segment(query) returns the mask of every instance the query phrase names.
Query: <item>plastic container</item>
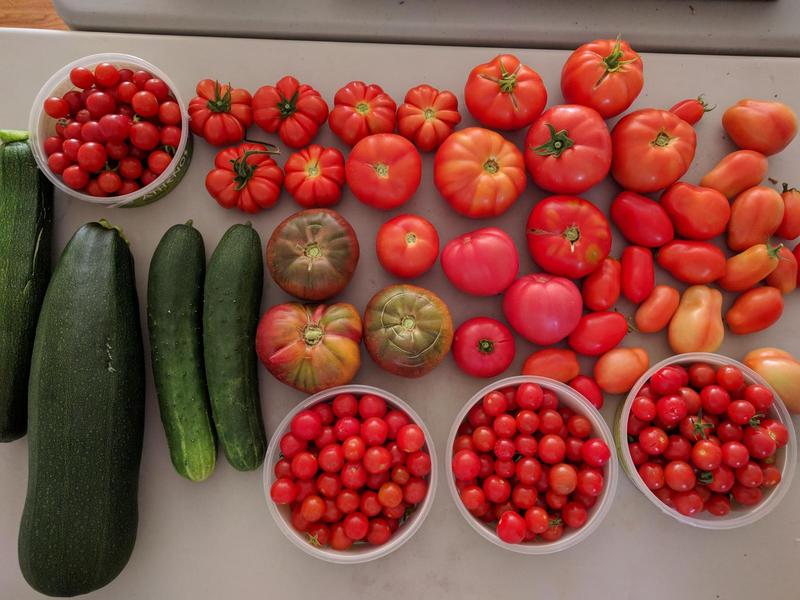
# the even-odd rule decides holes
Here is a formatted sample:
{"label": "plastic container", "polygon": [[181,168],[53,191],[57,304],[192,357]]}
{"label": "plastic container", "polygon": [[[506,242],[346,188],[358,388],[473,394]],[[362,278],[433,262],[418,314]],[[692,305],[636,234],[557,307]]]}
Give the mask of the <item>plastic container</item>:
{"label": "plastic container", "polygon": [[[269,510],[281,532],[295,545],[310,556],[333,563],[342,564],[351,564],[364,563],[384,557],[396,550],[408,541],[421,526],[430,511],[433,504],[438,478],[438,463],[430,432],[416,412],[406,403],[397,396],[379,388],[363,385],[347,385],[328,389],[311,396],[299,404],[287,414],[278,426],[268,446],[263,473],[263,483],[265,496]],[[291,419],[299,412],[321,402],[332,400],[337,394],[350,393],[357,395],[373,394],[386,400],[389,406],[403,410],[424,432],[426,443],[424,447],[431,459],[431,471],[427,478],[428,484],[428,493],[423,501],[385,544],[378,546],[366,544],[354,544],[350,549],[343,551],[312,546],[304,535],[292,528],[290,521],[290,511],[288,506],[275,504],[270,497],[270,487],[275,480],[274,467],[280,456],[280,437],[289,430]]]}
{"label": "plastic container", "polygon": [[604,487],[596,503],[589,511],[588,519],[584,526],[576,530],[565,529],[564,537],[552,542],[535,541],[518,544],[507,544],[497,536],[494,528],[473,516],[464,506],[460,498],[450,466],[453,458],[453,447],[458,429],[472,407],[481,400],[488,392],[511,386],[517,386],[523,383],[535,383],[554,392],[558,397],[559,401],[577,413],[586,416],[592,424],[593,436],[602,438],[611,449],[613,445],[613,436],[599,411],[583,396],[568,386],[552,379],[535,376],[515,376],[499,380],[484,387],[468,400],[455,419],[447,441],[445,468],[447,469],[447,481],[453,500],[464,519],[484,538],[504,549],[523,554],[536,555],[549,554],[568,549],[585,539],[595,531],[609,511],[616,491],[619,475],[616,455],[613,451],[604,471]]}
{"label": "plastic container", "polygon": [[[663,512],[682,523],[701,528],[717,530],[731,529],[751,525],[771,512],[779,503],[789,489],[794,475],[797,458],[797,439],[791,418],[781,399],[771,386],[755,372],[740,362],[719,354],[701,352],[680,354],[657,363],[641,376],[629,393],[624,403],[618,409],[614,432],[617,449],[624,470],[628,477],[645,496]],[[632,403],[641,388],[658,369],[675,364],[688,365],[697,362],[704,362],[716,366],[733,365],[742,370],[746,383],[757,383],[768,388],[773,392],[775,400],[769,416],[778,420],[786,426],[789,434],[788,443],[776,452],[776,465],[781,471],[781,480],[778,485],[765,491],[763,500],[757,505],[750,507],[737,507],[724,516],[715,516],[705,512],[693,517],[686,516],[662,502],[643,482],[634,465],[627,445],[627,423]]]}
{"label": "plastic container", "polygon": [[[160,199],[170,192],[180,181],[188,169],[192,153],[192,138],[190,134],[187,109],[175,85],[165,73],[147,61],[131,55],[112,53],[104,53],[86,56],[67,64],[51,76],[37,94],[31,109],[28,126],[33,153],[39,168],[58,190],[76,199],[98,205],[112,207],[136,207],[145,205]],[[43,144],[46,137],[55,134],[56,120],[44,113],[43,104],[45,99],[55,95],[60,96],[74,87],[69,80],[69,73],[75,66],[93,67],[102,62],[108,62],[120,68],[143,69],[162,79],[169,86],[181,111],[181,137],[172,161],[166,170],[148,185],[126,195],[107,197],[94,197],[73,189],[66,185],[60,177],[51,172],[47,165],[47,156],[44,151]]]}

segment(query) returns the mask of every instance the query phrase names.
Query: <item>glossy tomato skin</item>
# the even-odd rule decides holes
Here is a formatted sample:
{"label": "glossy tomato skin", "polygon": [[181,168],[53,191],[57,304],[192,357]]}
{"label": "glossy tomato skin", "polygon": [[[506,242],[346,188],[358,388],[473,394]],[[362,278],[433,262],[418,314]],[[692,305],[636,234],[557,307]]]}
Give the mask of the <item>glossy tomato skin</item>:
{"label": "glossy tomato skin", "polygon": [[780,226],[776,231],[775,234],[780,237],[788,240],[792,240],[800,236],[800,190],[795,188],[791,188],[784,182],[781,196],[784,202],[784,216]]}
{"label": "glossy tomato skin", "polygon": [[784,311],[784,301],[781,292],[773,287],[765,286],[748,290],[740,295],[726,313],[725,319],[731,332],[735,334],[745,334],[752,333],[766,329],[778,321]]}
{"label": "glossy tomato skin", "polygon": [[435,264],[439,250],[439,237],[434,225],[419,215],[403,214],[393,218],[383,224],[379,230],[376,239],[376,252],[379,260],[384,269],[397,277],[410,278],[418,277],[429,270]]}
{"label": "glossy tomato skin", "polygon": [[565,383],[577,377],[580,369],[576,354],[571,350],[560,348],[546,348],[534,352],[526,359],[522,369],[522,375],[547,377]]}
{"label": "glossy tomato skin", "polygon": [[649,356],[644,348],[614,348],[601,356],[595,364],[594,371],[595,379],[602,390],[611,394],[619,394],[628,392],[639,378],[649,367]]}
{"label": "glossy tomato skin", "polygon": [[698,352],[714,352],[721,346],[724,336],[724,326],[722,320],[722,294],[717,290],[704,285],[694,285],[684,291],[678,308],[669,324],[668,333],[668,339],[670,346],[675,353]]}
{"label": "glossy tomato skin", "polygon": [[264,145],[245,143],[220,150],[214,159],[214,168],[206,175],[205,186],[210,195],[224,208],[236,208],[248,213],[256,213],[271,207],[278,201],[283,181],[283,173],[280,168],[270,156],[270,152]]}
{"label": "glossy tomato skin", "polygon": [[779,249],[779,259],[777,267],[767,276],[766,281],[767,285],[774,287],[780,290],[782,294],[788,294],[795,290],[797,286],[798,272],[798,265],[797,260],[792,252],[784,246]]}
{"label": "glossy tomato skin", "polygon": [[577,326],[568,337],[568,343],[575,351],[587,356],[596,356],[602,354],[615,347],[623,340],[628,331],[628,325],[627,320],[623,314],[616,312],[593,312],[582,316]]}
{"label": "glossy tomato skin", "polygon": [[602,408],[604,401],[603,393],[596,381],[591,377],[584,375],[579,375],[567,383],[568,385],[580,393],[594,406],[598,409]]}
{"label": "glossy tomato skin", "polygon": [[290,147],[299,148],[308,145],[316,135],[321,125],[328,119],[328,105],[317,90],[306,84],[301,84],[296,78],[287,75],[279,80],[274,86],[263,86],[256,91],[252,99],[253,119],[258,126],[268,133],[273,133],[277,131],[282,142]]}
{"label": "glossy tomato skin", "polygon": [[384,210],[389,210],[399,207],[410,199],[416,191],[421,180],[421,156],[413,144],[404,137],[391,133],[380,133],[363,137],[351,150],[345,165],[345,172],[348,184],[354,195],[364,204]]}
{"label": "glossy tomato skin", "polygon": [[334,107],[331,111],[329,118],[330,129],[347,145],[353,146],[361,139],[371,134],[392,132],[395,128],[396,116],[396,103],[378,84],[367,84],[361,81],[352,81],[338,90],[334,98]]}
{"label": "glossy tomato skin", "polygon": [[643,303],[639,305],[634,316],[635,327],[642,333],[655,333],[661,331],[667,326],[678,307],[680,300],[680,291],[668,285],[657,285]]}
{"label": "glossy tomato skin", "polygon": [[628,241],[634,244],[651,248],[657,248],[671,241],[674,237],[673,225],[668,215],[659,203],[635,193],[626,191],[619,194],[611,204],[610,213],[612,220]]}
{"label": "glossy tomato skin", "polygon": [[237,143],[245,137],[245,130],[253,123],[252,106],[252,98],[249,92],[240,88],[232,88],[228,85],[209,79],[202,79],[196,86],[196,95],[189,103],[188,110],[190,121],[190,127],[193,133],[200,136],[213,145],[218,146]]}
{"label": "glossy tomato skin", "polygon": [[695,98],[685,99],[677,103],[670,108],[670,112],[675,114],[693,126],[700,121],[704,114],[713,110],[716,106],[710,106],[703,100],[703,94]]}
{"label": "glossy tomato skin", "polygon": [[464,93],[466,106],[471,114],[482,124],[488,127],[504,130],[516,130],[531,124],[542,112],[547,102],[547,93],[543,81],[537,72],[525,65],[514,55],[504,54],[497,56],[489,62],[476,66],[469,74]]}
{"label": "glossy tomato skin", "polygon": [[643,66],[640,56],[623,40],[596,40],[581,46],[572,53],[564,65],[561,75],[561,87],[563,96],[567,102],[592,107],[606,119],[617,115],[626,110],[638,96],[643,86]]}
{"label": "glossy tomato skin", "polygon": [[700,182],[700,186],[714,189],[725,195],[727,199],[732,199],[745,190],[760,184],[767,174],[768,163],[765,155],[751,150],[740,150],[730,153],[721,159],[713,169],[704,175]]}
{"label": "glossy tomato skin", "polygon": [[621,265],[619,261],[611,257],[606,257],[600,264],[598,268],[585,278],[582,285],[582,293],[583,301],[588,309],[596,311],[604,311],[612,308],[619,298],[621,291]]}
{"label": "glossy tomato skin", "polygon": [[623,295],[633,303],[640,304],[650,295],[655,285],[655,276],[653,256],[649,249],[639,246],[627,246],[623,252],[621,259],[621,287]]}
{"label": "glossy tomato skin", "polygon": [[772,386],[784,402],[791,413],[800,415],[800,363],[789,353],[776,348],[758,348],[748,353],[743,360],[744,364],[756,371]]}
{"label": "glossy tomato skin", "polygon": [[781,151],[790,143],[797,133],[797,118],[793,110],[783,102],[748,99],[742,99],[725,111],[722,118],[722,123],[725,130],[734,143],[741,148],[760,152],[768,156]]}
{"label": "glossy tomato skin", "polygon": [[778,267],[781,246],[773,246],[763,243],[759,243],[727,259],[725,275],[718,282],[721,288],[727,291],[744,291],[753,287],[760,281],[772,273]]}
{"label": "glossy tomato skin", "polygon": [[338,203],[341,197],[342,187],[345,181],[344,157],[338,149],[333,147],[324,147],[317,144],[313,144],[292,154],[284,165],[285,179],[285,186],[296,202],[304,208],[329,207]]}
{"label": "glossy tomato skin", "polygon": [[724,276],[726,271],[726,255],[716,246],[708,242],[696,241],[674,240],[660,249],[657,255],[657,264],[670,273],[674,277],[680,281],[691,284],[703,284],[713,282]]}
{"label": "glossy tomato skin", "polygon": [[405,96],[404,103],[398,108],[397,117],[398,130],[400,134],[410,140],[423,152],[429,152],[434,150],[450,135],[461,120],[461,116],[458,111],[458,100],[452,92],[445,90],[441,91],[427,84],[423,84],[410,89]]}
{"label": "glossy tomato skin", "polygon": [[617,123],[612,131],[613,158],[611,171],[615,180],[626,190],[641,193],[653,192],[667,187],[682,177],[688,169],[694,157],[696,145],[696,134],[693,127],[672,113],[657,109],[644,109],[627,114]]}
{"label": "glossy tomato skin", "polygon": [[525,189],[527,182],[523,155],[515,145],[496,132],[478,127],[471,127],[452,133],[437,150],[434,163],[434,182],[439,192],[456,211],[463,215],[474,218],[494,217],[505,213]]}
{"label": "glossy tomato skin", "polygon": [[556,106],[549,109],[536,120],[528,131],[525,141],[525,160],[527,168],[537,186],[551,192],[561,194],[579,194],[589,189],[604,179],[610,170],[612,152],[610,132],[602,117],[592,108],[573,104]]}
{"label": "glossy tomato skin", "polygon": [[730,204],[723,193],[713,188],[698,186],[682,182],[676,182],[664,191],[659,200],[660,204],[671,220],[678,234],[686,239],[704,241],[714,238],[724,232],[730,219],[731,211]]}
{"label": "glossy tomato skin", "polygon": [[501,229],[490,227],[466,233],[448,242],[442,251],[441,262],[445,274],[453,285],[461,291],[478,296],[488,296],[500,294],[508,288],[516,277],[519,269],[519,257],[513,240]]}
{"label": "glossy tomato skin", "polygon": [[784,214],[784,203],[780,194],[774,189],[764,186],[756,186],[748,189],[736,196],[731,207],[731,216],[728,226],[727,244],[732,250],[739,251],[744,250],[754,245],[768,242],[770,237],[775,233],[782,223]]}
{"label": "glossy tomato skin", "polygon": [[582,303],[580,294],[574,283],[567,279],[544,274],[532,274],[521,277],[504,293],[503,308],[505,316],[510,325],[527,340],[542,346],[551,345],[567,337],[577,325],[581,316]]}
{"label": "glossy tomato skin", "polygon": [[486,317],[477,317],[468,320],[461,324],[455,332],[452,350],[454,359],[461,370],[474,377],[493,377],[500,374],[509,367],[515,356],[515,343],[513,335],[507,326],[496,320]]}
{"label": "glossy tomato skin", "polygon": [[591,203],[581,198],[569,196],[551,196],[540,201],[531,211],[526,225],[528,246],[534,261],[548,273],[574,278],[580,278],[594,271],[609,254],[611,247],[611,232],[608,222],[602,212]]}

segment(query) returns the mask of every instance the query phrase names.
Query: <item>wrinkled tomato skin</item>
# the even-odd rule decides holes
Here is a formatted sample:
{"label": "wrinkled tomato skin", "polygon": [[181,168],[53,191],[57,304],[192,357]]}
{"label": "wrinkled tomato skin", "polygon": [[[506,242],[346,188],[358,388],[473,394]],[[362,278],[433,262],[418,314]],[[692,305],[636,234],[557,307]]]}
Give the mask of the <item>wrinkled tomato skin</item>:
{"label": "wrinkled tomato skin", "polygon": [[730,219],[731,211],[730,204],[723,193],[713,188],[698,186],[683,182],[676,182],[664,191],[659,200],[661,206],[666,212],[674,225],[676,232],[682,237],[692,240],[706,241],[720,235],[725,231]]}

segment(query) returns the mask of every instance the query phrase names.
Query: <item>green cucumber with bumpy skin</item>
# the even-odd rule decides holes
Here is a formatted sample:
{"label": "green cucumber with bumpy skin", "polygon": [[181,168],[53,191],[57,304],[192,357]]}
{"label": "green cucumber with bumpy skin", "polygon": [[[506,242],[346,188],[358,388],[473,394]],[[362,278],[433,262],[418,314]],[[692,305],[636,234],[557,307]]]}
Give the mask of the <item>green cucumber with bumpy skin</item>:
{"label": "green cucumber with bumpy skin", "polygon": [[148,284],[148,321],[153,375],[163,424],[173,465],[179,474],[192,481],[203,481],[214,471],[216,457],[216,445],[212,423],[203,360],[202,324],[203,290],[205,267],[205,252],[202,236],[189,222],[184,225],[175,225],[167,231],[157,246],[150,264]]}
{"label": "green cucumber with bumpy skin", "polygon": [[262,252],[260,238],[250,224],[232,226],[221,239],[209,262],[205,279],[203,321],[203,340],[206,374],[214,422],[221,446],[229,463],[238,470],[254,470],[262,463],[266,449],[266,442],[259,397],[255,333],[259,316],[263,277]]}

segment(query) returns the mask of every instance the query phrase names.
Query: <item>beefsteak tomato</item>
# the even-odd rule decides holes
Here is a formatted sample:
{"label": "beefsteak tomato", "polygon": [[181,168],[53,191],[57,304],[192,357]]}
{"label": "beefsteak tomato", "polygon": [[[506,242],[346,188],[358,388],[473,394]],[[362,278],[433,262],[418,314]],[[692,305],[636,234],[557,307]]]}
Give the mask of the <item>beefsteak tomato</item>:
{"label": "beefsteak tomato", "polygon": [[637,329],[643,333],[655,333],[661,331],[668,325],[679,305],[680,299],[680,291],[668,285],[656,285],[648,297],[637,309],[634,316],[634,322]]}
{"label": "beefsteak tomato", "polygon": [[699,352],[714,352],[721,346],[724,336],[724,327],[722,319],[722,294],[717,290],[704,285],[694,285],[684,291],[677,309],[670,322],[668,330],[668,339],[671,349],[676,353]]}
{"label": "beefsteak tomato", "polygon": [[251,105],[253,99],[248,91],[240,88],[235,88],[211,79],[202,79],[196,86],[196,96],[190,102],[188,108],[191,129],[194,134],[202,137],[211,144],[217,146],[232,144],[236,143],[244,139],[246,129],[253,123],[253,117]]}
{"label": "beefsteak tomato", "polygon": [[252,99],[253,119],[258,126],[268,133],[273,133],[277,131],[282,142],[287,145],[296,148],[304,147],[311,142],[328,116],[328,105],[317,90],[306,84],[300,84],[296,78],[286,75],[273,86],[263,86],[257,90]]}
{"label": "beefsteak tomato", "polygon": [[542,346],[551,345],[567,337],[576,327],[581,317],[582,305],[580,293],[573,282],[564,278],[538,273],[523,276],[512,284],[505,293],[503,301],[503,309],[506,319],[515,331],[529,341]]}
{"label": "beefsteak tomato", "polygon": [[519,257],[513,240],[501,229],[491,227],[477,230],[464,234],[448,242],[442,251],[441,262],[445,274],[452,284],[461,291],[478,296],[488,296],[500,294],[508,288],[517,276],[519,265]]}
{"label": "beefsteak tomato", "polygon": [[726,228],[730,218],[731,211],[729,202],[723,193],[713,188],[698,186],[682,182],[676,182],[664,191],[659,200],[661,205],[671,220],[678,234],[685,238],[693,240],[709,240],[723,233]]}
{"label": "beefsteak tomato", "polygon": [[493,377],[499,375],[509,367],[515,356],[515,342],[512,332],[503,324],[497,320],[486,317],[476,317],[466,321],[459,326],[454,335],[452,351],[456,363],[463,372],[475,377]]}
{"label": "beefsteak tomato", "polygon": [[567,339],[568,343],[572,349],[583,355],[590,356],[596,356],[602,354],[619,345],[628,332],[628,322],[624,315],[619,312],[593,312],[583,315],[575,329],[571,332]]}
{"label": "beefsteak tomato", "polygon": [[790,353],[774,348],[759,348],[751,351],[743,359],[744,364],[755,371],[772,386],[791,413],[800,415],[800,363]]}
{"label": "beefsteak tomato", "polygon": [[781,196],[784,203],[784,215],[782,221],[775,234],[783,239],[792,240],[800,236],[800,190],[795,188],[791,188],[784,182]]}
{"label": "beefsteak tomato", "polygon": [[748,290],[739,295],[726,313],[725,317],[728,327],[732,333],[741,335],[752,333],[766,329],[778,321],[784,311],[784,301],[781,292],[773,287],[765,286]]}
{"label": "beefsteak tomato", "polygon": [[725,111],[722,118],[723,127],[733,142],[741,148],[756,151],[768,156],[781,151],[790,143],[797,133],[797,118],[793,110],[783,102],[747,99],[742,99]]}
{"label": "beefsteak tomato", "polygon": [[629,300],[635,304],[640,304],[651,294],[655,284],[655,272],[652,252],[647,248],[639,246],[628,246],[623,251],[621,259],[621,284],[622,294]]}
{"label": "beefsteak tomato", "polygon": [[634,244],[651,248],[657,248],[671,241],[674,237],[673,225],[668,215],[659,203],[644,196],[631,192],[626,191],[619,194],[611,204],[610,213],[612,219],[625,238]]}
{"label": "beefsteak tomato", "polygon": [[210,195],[224,208],[237,208],[248,213],[256,213],[273,206],[279,198],[283,179],[283,173],[280,168],[270,156],[278,151],[265,145],[248,143],[219,150],[214,161],[214,168],[206,175],[205,186]]}
{"label": "beefsteak tomato", "polygon": [[724,276],[726,271],[726,257],[722,250],[710,242],[698,241],[674,240],[659,250],[657,257],[658,265],[670,273],[677,280],[691,284],[704,284],[713,282]]}
{"label": "beefsteak tomato", "polygon": [[772,246],[761,242],[727,259],[725,275],[718,282],[723,289],[733,292],[744,291],[753,287],[769,275],[777,268],[782,245]]}
{"label": "beefsteak tomato", "polygon": [[728,232],[727,241],[729,248],[735,251],[740,251],[757,244],[762,244],[768,241],[781,225],[784,214],[784,202],[780,194],[774,189],[764,186],[756,186],[741,193],[736,197],[731,207],[731,216],[728,225]]}
{"label": "beefsteak tomato", "polygon": [[434,226],[428,220],[416,215],[404,214],[393,218],[383,224],[379,230],[376,239],[376,252],[380,263],[388,272],[398,277],[409,278],[417,277],[428,271],[436,261],[439,251],[439,236]]}
{"label": "beefsteak tomato", "polygon": [[545,348],[534,352],[526,359],[522,369],[522,375],[545,377],[565,383],[573,379],[579,375],[579,366],[577,355],[571,350],[560,348]]}
{"label": "beefsteak tomato", "polygon": [[285,186],[287,190],[298,204],[305,208],[329,207],[339,203],[345,179],[344,157],[337,148],[314,144],[292,154],[284,165],[285,179]]}
{"label": "beefsteak tomato", "polygon": [[599,267],[583,280],[582,293],[583,301],[588,309],[596,311],[606,311],[615,305],[621,293],[621,263],[612,257],[608,257],[601,262]]}
{"label": "beefsteak tomato", "polygon": [[615,348],[602,355],[594,365],[594,376],[599,386],[604,392],[612,394],[620,394],[628,392],[636,382],[647,370],[649,366],[649,356],[644,348],[633,347],[635,348]]}
{"label": "beefsteak tomato", "polygon": [[461,120],[461,116],[458,111],[458,100],[452,92],[446,90],[441,91],[427,84],[423,84],[410,89],[406,94],[403,104],[398,108],[397,117],[398,130],[400,134],[410,140],[423,152],[434,151],[454,131],[455,127]]}
{"label": "beefsteak tomato", "polygon": [[379,85],[375,84],[368,85],[361,81],[352,81],[338,90],[334,98],[334,107],[329,116],[329,127],[346,144],[352,146],[367,135],[392,132],[395,128],[396,116],[396,103]]}
{"label": "beefsteak tomato", "polygon": [[700,182],[700,186],[711,188],[720,192],[730,200],[749,188],[759,185],[767,174],[768,162],[765,155],[751,150],[739,150],[730,153],[721,159],[713,169],[704,175]]}

